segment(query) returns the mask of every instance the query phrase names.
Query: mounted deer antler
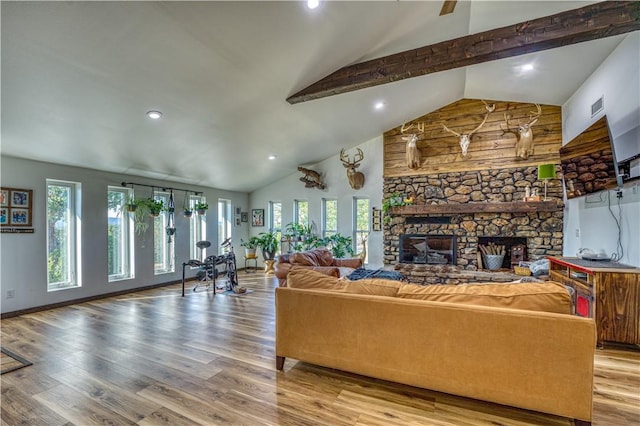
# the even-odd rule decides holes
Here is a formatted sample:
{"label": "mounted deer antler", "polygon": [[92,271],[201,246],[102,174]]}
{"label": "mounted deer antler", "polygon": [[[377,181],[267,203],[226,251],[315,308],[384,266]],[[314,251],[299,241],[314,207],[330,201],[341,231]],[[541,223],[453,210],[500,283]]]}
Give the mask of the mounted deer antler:
{"label": "mounted deer antler", "polygon": [[360,164],[364,157],[363,151],[359,148],[357,148],[357,153],[354,157],[353,161],[350,160],[348,156],[344,153],[344,149],[341,149],[340,155],[340,159],[347,170],[347,175],[350,185],[354,189],[359,189],[363,187],[365,181],[365,177],[363,173],[356,171]]}
{"label": "mounted deer antler", "polygon": [[416,144],[418,137],[418,135],[424,133],[425,124],[424,122],[420,123],[411,124],[407,126],[406,123],[402,125],[401,129],[401,133],[403,134],[411,129],[415,126],[417,131],[418,132],[412,133],[408,133],[407,136],[403,136],[402,139],[407,142],[406,149],[406,163],[408,168],[412,169],[416,169],[420,167],[421,159],[421,154]]}
{"label": "mounted deer antler", "polygon": [[325,190],[325,186],[322,180],[320,173],[313,170],[307,169],[303,167],[299,166],[297,169],[305,175],[305,176],[299,178],[299,180],[305,183],[305,188],[311,188],[315,187],[321,190]]}
{"label": "mounted deer antler", "polygon": [[495,110],[495,104],[489,106],[483,99],[482,102],[485,106],[487,112],[484,119],[480,125],[471,131],[467,133],[458,133],[450,129],[442,122],[443,129],[448,132],[453,134],[459,138],[459,143],[462,150],[462,155],[466,156],[472,135],[480,129],[486,122],[488,118],[489,114]]}
{"label": "mounted deer antler", "polygon": [[505,122],[507,128],[503,129],[504,133],[511,133],[515,134],[517,140],[516,145],[516,156],[523,159],[526,159],[534,153],[533,134],[531,127],[537,122],[541,114],[541,108],[539,104],[535,104],[538,112],[530,111],[529,121],[521,125],[518,119],[516,123],[516,127],[511,127],[511,116],[506,113],[504,114]]}

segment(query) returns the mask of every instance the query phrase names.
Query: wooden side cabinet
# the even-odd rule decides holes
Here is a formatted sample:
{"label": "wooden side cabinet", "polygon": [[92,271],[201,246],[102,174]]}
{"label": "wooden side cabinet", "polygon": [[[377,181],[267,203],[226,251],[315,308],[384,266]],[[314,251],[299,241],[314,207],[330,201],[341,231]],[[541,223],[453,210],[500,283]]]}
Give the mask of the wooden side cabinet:
{"label": "wooden side cabinet", "polygon": [[640,346],[640,268],[612,263],[607,261],[591,261],[566,257],[549,257],[550,265],[550,278],[554,281],[560,282],[574,289],[573,301],[575,314],[596,319],[598,345],[600,346],[607,342],[619,343]]}

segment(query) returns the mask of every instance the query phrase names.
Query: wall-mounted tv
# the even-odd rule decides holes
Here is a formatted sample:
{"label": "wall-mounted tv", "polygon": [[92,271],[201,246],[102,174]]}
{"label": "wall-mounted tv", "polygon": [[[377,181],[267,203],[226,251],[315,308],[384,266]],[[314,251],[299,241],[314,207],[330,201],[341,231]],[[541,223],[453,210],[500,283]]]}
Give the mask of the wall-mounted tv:
{"label": "wall-mounted tv", "polygon": [[560,157],[566,194],[568,198],[572,198],[586,195],[596,192],[615,188],[622,185],[622,181],[619,176],[617,163],[613,147],[611,135],[606,116],[604,116],[560,149]]}

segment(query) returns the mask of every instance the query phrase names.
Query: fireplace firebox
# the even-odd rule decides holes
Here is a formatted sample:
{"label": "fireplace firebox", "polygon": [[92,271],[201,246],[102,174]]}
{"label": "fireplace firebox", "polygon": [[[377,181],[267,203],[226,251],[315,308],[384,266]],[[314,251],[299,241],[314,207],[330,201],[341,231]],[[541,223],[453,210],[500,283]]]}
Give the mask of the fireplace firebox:
{"label": "fireplace firebox", "polygon": [[456,265],[457,252],[456,247],[456,236],[415,234],[406,234],[400,236],[400,243],[399,254],[401,263],[422,264],[433,264]]}

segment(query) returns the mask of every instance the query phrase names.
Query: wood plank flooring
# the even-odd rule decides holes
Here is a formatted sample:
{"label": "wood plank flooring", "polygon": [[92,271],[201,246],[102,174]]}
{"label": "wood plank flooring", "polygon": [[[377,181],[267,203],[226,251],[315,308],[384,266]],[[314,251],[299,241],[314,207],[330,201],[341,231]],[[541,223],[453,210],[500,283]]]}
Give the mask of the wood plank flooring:
{"label": "wood plank flooring", "polygon": [[[457,425],[571,425],[571,420],[377,380],[303,363],[287,359],[284,372],[275,371],[274,342],[274,293],[276,278],[259,273],[246,274],[240,271],[240,284],[254,290],[252,294],[236,297],[189,291],[185,298],[180,297],[180,285],[175,285],[1,320],[2,345],[30,360],[34,365],[1,376],[1,425],[140,425],[149,426],[182,425]],[[595,361],[594,425],[640,425],[640,353],[622,350],[598,350]]]}

